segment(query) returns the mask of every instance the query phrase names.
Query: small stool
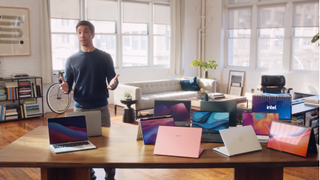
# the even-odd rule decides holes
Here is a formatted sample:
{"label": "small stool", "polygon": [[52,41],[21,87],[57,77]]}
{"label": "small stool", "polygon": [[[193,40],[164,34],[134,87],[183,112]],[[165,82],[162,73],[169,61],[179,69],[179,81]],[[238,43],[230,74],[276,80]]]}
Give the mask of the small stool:
{"label": "small stool", "polygon": [[119,101],[122,102],[120,103],[127,105],[127,107],[128,109],[125,108],[124,110],[123,121],[125,123],[134,123],[135,121],[135,113],[133,108],[131,108],[131,105],[136,103],[138,101],[136,100],[130,100],[124,99]]}

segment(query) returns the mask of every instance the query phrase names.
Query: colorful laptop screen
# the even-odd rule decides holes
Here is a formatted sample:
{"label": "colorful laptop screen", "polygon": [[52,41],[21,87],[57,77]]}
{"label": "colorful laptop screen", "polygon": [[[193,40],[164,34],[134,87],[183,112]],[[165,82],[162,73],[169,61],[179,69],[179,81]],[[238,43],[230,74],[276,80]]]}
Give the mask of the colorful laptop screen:
{"label": "colorful laptop screen", "polygon": [[48,118],[48,124],[49,136],[50,144],[62,143],[67,142],[79,141],[84,140],[88,140],[88,138],[86,126],[85,116],[78,116],[76,117],[70,117],[52,118]]}
{"label": "colorful laptop screen", "polygon": [[191,102],[192,101],[188,101],[170,100],[155,100],[154,103],[154,116],[157,117],[155,116],[173,115],[173,117],[175,121],[190,122]]}
{"label": "colorful laptop screen", "polygon": [[264,93],[260,95],[253,95],[252,100],[252,112],[262,112],[275,113],[279,113],[279,119],[283,119],[290,120],[291,118],[292,104],[291,95],[287,94],[276,94]]}
{"label": "colorful laptop screen", "polygon": [[195,127],[202,128],[202,133],[214,133],[219,134],[219,130],[229,128],[229,113],[227,112],[211,112],[199,111],[195,111],[193,112],[192,121],[192,127]]}
{"label": "colorful laptop screen", "polygon": [[155,117],[157,118],[153,118],[147,119],[149,118],[144,119],[140,119],[141,127],[144,143],[145,144],[150,144],[155,143],[158,131],[159,126],[175,126],[174,120],[173,117],[168,118],[166,117],[160,118],[162,117]]}
{"label": "colorful laptop screen", "polygon": [[308,148],[309,141],[312,129],[308,127],[299,126],[295,125],[282,123],[274,121],[273,121],[271,126],[268,144],[267,147],[270,148],[290,153],[301,156],[306,157]]}
{"label": "colorful laptop screen", "polygon": [[247,112],[243,112],[243,126],[253,125],[252,126],[257,136],[258,135],[269,135],[272,121],[278,121],[279,119],[279,114],[277,113],[259,113]]}

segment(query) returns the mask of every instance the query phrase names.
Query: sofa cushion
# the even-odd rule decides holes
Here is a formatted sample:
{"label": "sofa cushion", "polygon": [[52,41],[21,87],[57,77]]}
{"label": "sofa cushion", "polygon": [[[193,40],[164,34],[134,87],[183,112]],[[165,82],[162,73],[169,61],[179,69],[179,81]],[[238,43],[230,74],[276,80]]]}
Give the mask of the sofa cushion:
{"label": "sofa cushion", "polygon": [[197,77],[195,77],[189,80],[180,80],[181,89],[184,91],[199,91],[200,89],[200,88],[197,82]]}

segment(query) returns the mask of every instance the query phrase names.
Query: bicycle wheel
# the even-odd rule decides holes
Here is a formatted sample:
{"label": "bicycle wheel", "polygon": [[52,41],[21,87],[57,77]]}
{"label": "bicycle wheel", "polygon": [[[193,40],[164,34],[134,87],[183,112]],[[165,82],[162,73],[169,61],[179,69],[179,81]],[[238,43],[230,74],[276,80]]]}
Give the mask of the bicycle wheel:
{"label": "bicycle wheel", "polygon": [[46,97],[48,107],[54,112],[58,114],[61,114],[65,112],[69,109],[71,102],[70,94],[66,94],[61,91],[59,85],[60,85],[59,83],[55,83],[50,86],[47,92]]}

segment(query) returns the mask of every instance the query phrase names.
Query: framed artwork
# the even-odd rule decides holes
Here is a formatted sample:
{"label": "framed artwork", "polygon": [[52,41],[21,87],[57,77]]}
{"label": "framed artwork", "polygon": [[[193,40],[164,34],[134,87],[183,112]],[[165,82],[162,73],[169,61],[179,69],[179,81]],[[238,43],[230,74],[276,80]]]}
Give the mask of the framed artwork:
{"label": "framed artwork", "polygon": [[[236,94],[240,96],[241,96],[243,85],[244,87],[245,71],[236,71],[230,70],[229,73],[228,86],[227,93],[230,94],[231,94],[231,87],[235,87],[233,88],[232,89],[232,93],[238,93]],[[239,93],[240,90],[240,95]]]}
{"label": "framed artwork", "polygon": [[242,91],[242,87],[237,87],[231,86],[230,91],[230,93],[228,94],[234,95],[241,96]]}
{"label": "framed artwork", "polygon": [[30,56],[30,40],[29,19],[29,8],[11,7],[6,7],[0,6],[0,56]]}

